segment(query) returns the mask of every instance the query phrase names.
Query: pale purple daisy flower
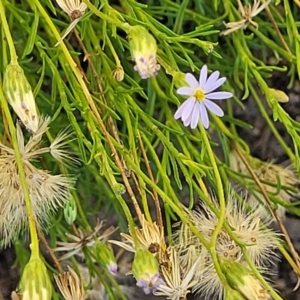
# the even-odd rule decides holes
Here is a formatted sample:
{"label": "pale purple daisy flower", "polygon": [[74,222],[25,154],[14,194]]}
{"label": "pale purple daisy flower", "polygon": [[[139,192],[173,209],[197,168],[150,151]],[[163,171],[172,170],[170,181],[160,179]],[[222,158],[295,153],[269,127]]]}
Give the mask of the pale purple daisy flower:
{"label": "pale purple daisy flower", "polygon": [[234,95],[229,92],[212,92],[222,85],[226,81],[226,77],[219,78],[220,72],[218,71],[213,72],[208,78],[208,70],[206,65],[204,65],[201,70],[200,74],[199,81],[190,73],[186,74],[185,78],[189,86],[187,87],[182,87],[177,90],[177,94],[181,95],[190,96],[177,110],[174,116],[175,119],[181,119],[186,127],[189,126],[194,130],[197,126],[197,125],[200,120],[206,130],[209,126],[209,119],[207,110],[221,118],[224,114],[223,110],[216,104],[210,100],[222,100],[230,98]]}

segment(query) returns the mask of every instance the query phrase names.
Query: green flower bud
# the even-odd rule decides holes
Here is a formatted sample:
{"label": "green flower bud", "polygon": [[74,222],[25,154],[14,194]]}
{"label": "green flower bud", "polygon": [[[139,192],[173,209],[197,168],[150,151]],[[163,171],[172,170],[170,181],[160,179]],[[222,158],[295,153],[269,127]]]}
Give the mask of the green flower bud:
{"label": "green flower bud", "polygon": [[52,300],[52,287],[51,282],[48,275],[47,270],[43,262],[40,258],[35,256],[31,256],[31,257],[23,272],[19,288],[22,300]]}
{"label": "green flower bud", "polygon": [[225,259],[221,259],[221,268],[226,278],[229,285],[234,289],[244,296],[245,299],[250,300],[257,300],[255,299],[267,300],[271,299],[271,298],[267,291],[262,286],[256,277],[252,273],[248,268],[235,261]]}
{"label": "green flower bud", "polygon": [[154,38],[143,26],[137,25],[138,26],[133,26],[129,28],[129,32],[128,37],[130,49],[133,61],[137,64],[134,66],[134,70],[138,72],[142,79],[146,79],[153,76],[156,76],[160,66],[157,62],[156,58],[157,46],[156,42]]}
{"label": "green flower bud", "polygon": [[107,268],[108,270],[112,275],[116,275],[117,271],[117,264],[114,256],[112,251],[106,244],[101,241],[98,241],[96,245],[97,257]]}
{"label": "green flower bud", "polygon": [[186,74],[181,72],[177,72],[177,71],[172,74],[173,78],[173,82],[175,87],[178,88],[185,86],[189,85],[188,84],[186,81]]}
{"label": "green flower bud", "polygon": [[124,77],[124,70],[122,66],[117,66],[117,67],[113,72],[113,74],[112,74],[115,79],[119,82],[123,81]]}
{"label": "green flower bud", "polygon": [[6,68],[4,76],[3,88],[5,96],[7,100],[13,109],[27,129],[32,132],[36,132],[38,128],[39,120],[37,113],[35,99],[30,85],[25,75],[23,70],[18,63],[10,63]]}
{"label": "green flower bud", "polygon": [[225,298],[223,299],[230,300],[245,300],[245,298],[236,290],[232,289],[229,287],[227,288],[225,288]]}
{"label": "green flower bud", "polygon": [[76,220],[77,214],[77,209],[76,204],[73,198],[71,198],[65,202],[64,205],[64,215],[66,222],[70,225]]}
{"label": "green flower bud", "polygon": [[159,273],[159,264],[157,260],[149,250],[143,249],[138,249],[135,255],[132,266],[132,270],[133,274],[137,281],[137,286],[143,288],[145,294],[149,294],[156,291],[159,286],[163,283],[163,281]]}

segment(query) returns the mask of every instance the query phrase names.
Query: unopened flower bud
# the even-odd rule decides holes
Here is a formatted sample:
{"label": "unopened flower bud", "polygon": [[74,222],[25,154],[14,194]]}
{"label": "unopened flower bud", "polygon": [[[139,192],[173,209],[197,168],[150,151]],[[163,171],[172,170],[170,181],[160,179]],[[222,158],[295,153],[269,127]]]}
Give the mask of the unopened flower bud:
{"label": "unopened flower bud", "polygon": [[16,291],[12,291],[11,296],[11,300],[20,300],[20,296],[19,295]]}
{"label": "unopened flower bud", "polygon": [[173,82],[175,87],[178,88],[183,87],[181,86],[185,86],[187,85],[186,78],[186,74],[182,72],[176,72],[178,71],[174,72],[174,74],[172,74],[173,78]]}
{"label": "unopened flower bud", "polygon": [[70,225],[76,220],[77,214],[77,209],[76,204],[73,198],[69,198],[64,204],[64,215],[66,222]]}
{"label": "unopened flower bud", "polygon": [[97,256],[100,261],[106,266],[108,270],[112,275],[116,275],[118,267],[114,256],[112,251],[106,244],[101,241],[98,241],[96,246]]}
{"label": "unopened flower bud", "polygon": [[138,72],[142,79],[146,79],[153,76],[156,76],[160,66],[157,62],[156,58],[157,46],[156,42],[153,36],[142,26],[138,25],[130,27],[128,36],[130,49],[133,61],[137,64],[134,66],[134,70]]}
{"label": "unopened flower bud", "polygon": [[137,286],[143,288],[145,294],[149,294],[156,291],[159,286],[163,283],[163,281],[159,273],[159,264],[157,260],[149,250],[143,249],[138,249],[135,255],[132,266],[132,270],[133,274],[137,281]]}
{"label": "unopened flower bud", "polygon": [[229,288],[225,288],[225,298],[223,299],[230,300],[245,300],[245,298],[236,290],[232,289],[228,287]]}
{"label": "unopened flower bud", "polygon": [[117,66],[117,67],[113,72],[113,74],[112,74],[115,79],[119,82],[123,81],[124,77],[124,70],[122,66]]}
{"label": "unopened flower bud", "polygon": [[262,286],[258,280],[251,272],[248,268],[234,261],[226,259],[222,259],[220,264],[223,272],[229,285],[234,289],[244,296],[246,300],[256,300],[258,299],[263,300],[267,300],[271,299],[271,298],[266,289]]}
{"label": "unopened flower bud", "polygon": [[289,97],[284,91],[276,89],[270,88],[269,87],[269,91],[271,94],[275,99],[277,101],[281,103],[285,103],[289,102]]}
{"label": "unopened flower bud", "polygon": [[3,88],[6,98],[9,103],[13,108],[15,112],[28,130],[34,133],[38,130],[39,119],[37,113],[35,99],[30,85],[25,75],[23,70],[18,63],[10,63],[6,68],[4,76]]}
{"label": "unopened flower bud", "polygon": [[47,270],[42,260],[39,257],[33,256],[30,259],[23,272],[19,288],[21,297],[22,300],[52,300],[52,287],[51,282],[48,275]]}

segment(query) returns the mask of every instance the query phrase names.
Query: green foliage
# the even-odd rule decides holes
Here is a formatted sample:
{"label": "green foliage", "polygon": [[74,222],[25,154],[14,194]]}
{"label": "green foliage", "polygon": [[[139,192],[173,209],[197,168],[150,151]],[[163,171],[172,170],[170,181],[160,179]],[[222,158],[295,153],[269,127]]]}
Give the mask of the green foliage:
{"label": "green foliage", "polygon": [[[2,82],[5,71],[10,62],[17,60],[33,90],[39,115],[50,116],[52,120],[45,143],[51,143],[60,130],[68,128],[72,134],[67,148],[81,163],[76,165],[58,162],[49,157],[44,157],[35,164],[55,174],[63,174],[77,179],[69,200],[51,221],[48,230],[51,248],[55,246],[56,240],[65,240],[64,232],[73,231],[76,226],[91,232],[98,218],[104,219],[112,215],[116,216],[117,225],[125,232],[128,225],[133,238],[136,218],[144,214],[147,220],[159,220],[158,200],[164,208],[165,227],[171,242],[171,223],[175,220],[181,220],[195,229],[184,213],[181,203],[191,209],[200,198],[214,211],[220,221],[210,241],[201,240],[210,249],[218,273],[222,274],[214,248],[217,236],[224,226],[230,231],[229,227],[224,222],[224,211],[227,196],[232,194],[230,183],[234,181],[249,191],[260,192],[260,187],[249,170],[234,169],[230,163],[229,149],[235,149],[246,159],[253,170],[259,169],[250,155],[249,147],[239,134],[242,127],[249,130],[252,126],[234,115],[237,107],[244,107],[244,101],[254,102],[260,113],[256,118],[263,118],[297,172],[300,173],[300,123],[289,115],[272,89],[288,92],[296,83],[300,74],[299,22],[295,19],[298,7],[296,1],[273,1],[253,19],[247,19],[244,27],[227,34],[221,34],[226,29],[224,24],[243,20],[237,1],[229,0],[180,1],[162,0],[137,1],[133,0],[109,1],[105,0],[83,1],[88,7],[74,29],[59,45],[55,46],[71,22],[69,17],[54,1],[44,0],[13,1],[3,0],[0,8],[1,14],[0,79],[0,95],[2,106],[5,101]],[[176,94],[176,88],[186,85],[184,74],[188,72],[197,75],[205,63],[211,71],[217,70],[228,79],[222,88],[235,94],[232,99],[224,101],[225,118],[211,117],[210,129],[206,131],[201,125],[195,130],[184,127],[180,121],[174,119],[175,109],[183,102],[183,98]],[[299,209],[278,196],[281,190],[293,190],[296,195],[297,175],[292,186],[278,175],[277,180],[273,181],[265,176],[262,181],[271,200],[270,206],[282,206],[300,216]],[[156,76],[144,79],[134,70],[133,51],[142,52],[144,46],[157,51],[157,62],[161,67]],[[2,142],[9,145],[12,125],[3,108],[0,128]],[[287,78],[288,86],[272,86],[272,76],[279,73]],[[213,206],[207,191],[211,189],[216,194],[220,204],[218,209]],[[292,142],[287,142],[278,131],[278,123],[289,136]],[[90,267],[94,269],[91,253],[87,250],[84,254]],[[132,28],[144,28],[132,37]],[[273,291],[273,299],[282,299]],[[257,196],[259,202],[265,203],[262,196]],[[11,115],[16,122],[17,117],[11,109]],[[97,274],[105,281],[104,274]],[[105,283],[107,289],[111,289],[110,284]],[[201,233],[195,232],[202,240]],[[139,39],[137,44],[131,39]]]}

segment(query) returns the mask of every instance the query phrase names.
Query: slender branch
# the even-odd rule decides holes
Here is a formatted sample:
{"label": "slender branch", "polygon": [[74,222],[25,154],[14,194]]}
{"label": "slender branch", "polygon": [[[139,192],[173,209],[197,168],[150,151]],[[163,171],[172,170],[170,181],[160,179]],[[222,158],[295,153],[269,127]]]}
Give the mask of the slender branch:
{"label": "slender branch", "polygon": [[268,206],[273,216],[276,220],[278,224],[280,229],[284,235],[287,243],[290,249],[291,253],[298,268],[294,271],[297,273],[299,279],[300,275],[300,259],[295,249],[287,231],[285,227],[275,211],[272,207],[272,203],[263,185],[260,181],[258,177],[255,173],[251,167],[243,154],[237,145],[234,142],[232,143],[233,147],[245,165],[250,174],[261,191],[262,194],[265,199]]}
{"label": "slender branch", "polygon": [[9,28],[6,17],[5,12],[5,8],[3,2],[4,1],[0,1],[0,16],[2,25],[6,38],[9,47],[11,59],[12,64],[13,63],[17,63],[18,61],[18,57],[15,49],[14,44]]}

